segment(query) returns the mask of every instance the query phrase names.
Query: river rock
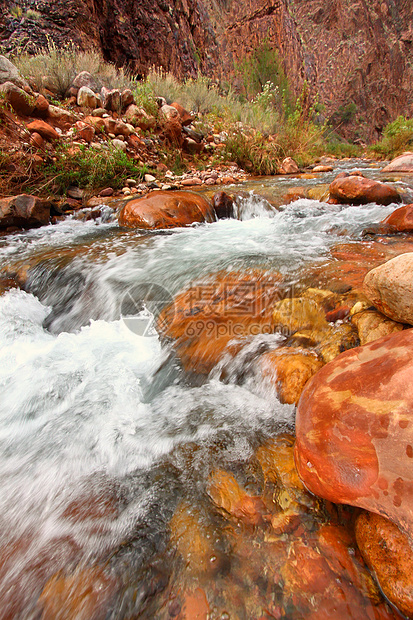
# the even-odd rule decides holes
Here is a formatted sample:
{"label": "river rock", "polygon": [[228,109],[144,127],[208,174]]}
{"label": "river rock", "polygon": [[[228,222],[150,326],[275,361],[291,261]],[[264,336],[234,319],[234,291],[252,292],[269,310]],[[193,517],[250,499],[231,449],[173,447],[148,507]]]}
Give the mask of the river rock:
{"label": "river rock", "polygon": [[413,361],[411,353],[413,345],[413,330],[405,330],[344,353],[322,368],[305,387],[297,409],[296,428],[297,437],[295,453],[298,472],[308,489],[315,494],[336,503],[345,503],[385,515],[397,523],[411,535],[413,534],[413,483],[412,479],[413,455]]}
{"label": "river rock", "polygon": [[300,348],[286,347],[280,348],[262,355],[259,360],[259,365],[262,376],[269,382],[275,386],[281,402],[291,404],[297,404],[305,385],[308,381],[323,365],[323,364],[315,353]]}
{"label": "river rock", "polygon": [[352,315],[352,323],[357,327],[360,344],[363,345],[395,332],[402,331],[404,326],[400,323],[394,321],[385,316],[381,313],[374,309],[367,309]]}
{"label": "river rock", "polygon": [[215,220],[215,214],[212,205],[202,196],[189,192],[173,192],[158,191],[149,193],[145,197],[129,201],[122,209],[119,216],[119,223],[123,226],[130,228],[159,229],[189,226],[194,223],[211,222]]}
{"label": "river rock", "polygon": [[413,152],[406,152],[398,156],[382,169],[382,172],[386,173],[391,172],[402,172],[413,173]]}
{"label": "river rock", "polygon": [[247,524],[252,525],[257,525],[262,522],[263,516],[268,512],[261,498],[247,494],[244,488],[240,485],[232,474],[223,470],[216,470],[211,473],[208,482],[207,492],[213,503],[223,512],[225,516],[230,516]]}
{"label": "river rock", "polygon": [[232,197],[224,191],[220,191],[215,194],[212,199],[213,204],[216,215],[218,219],[222,219],[231,218],[234,216],[234,201]]}
{"label": "river rock", "polygon": [[12,107],[17,114],[29,116],[34,112],[36,105],[36,101],[34,97],[28,94],[22,89],[11,82],[7,81],[0,85],[0,95],[4,95],[6,100]]}
{"label": "river rock", "polygon": [[383,234],[398,232],[410,233],[413,232],[413,204],[408,204],[397,209],[382,221],[379,226],[379,232]]}
{"label": "river rock", "polygon": [[400,196],[396,189],[386,184],[356,175],[351,175],[344,177],[337,177],[330,185],[329,190],[331,198],[339,203],[348,204],[365,204],[373,202],[384,205],[400,202]]}
{"label": "river rock", "polygon": [[367,297],[379,311],[395,321],[402,323],[408,323],[413,325],[413,279],[412,275],[413,263],[413,252],[409,252],[396,257],[368,272],[364,280],[363,290]]}
{"label": "river rock", "polygon": [[115,584],[113,580],[104,573],[100,567],[77,569],[71,576],[60,573],[48,580],[39,598],[39,604],[43,611],[43,618],[72,618],[78,620],[87,620],[104,617],[106,608],[113,593]]}
{"label": "river rock", "polygon": [[52,141],[59,139],[59,135],[55,129],[50,125],[44,121],[40,120],[35,120],[27,125],[27,128],[30,133],[37,133],[41,135],[45,140]]}
{"label": "river rock", "polygon": [[50,216],[51,203],[34,196],[23,194],[13,197],[0,199],[0,228],[7,228],[13,226],[28,228],[37,227],[48,224]]}
{"label": "river rock", "polygon": [[408,618],[413,618],[413,544],[407,535],[401,531],[395,524],[379,515],[365,512],[358,517],[356,524],[356,533],[357,543],[365,561],[375,575],[382,590],[389,600]]}

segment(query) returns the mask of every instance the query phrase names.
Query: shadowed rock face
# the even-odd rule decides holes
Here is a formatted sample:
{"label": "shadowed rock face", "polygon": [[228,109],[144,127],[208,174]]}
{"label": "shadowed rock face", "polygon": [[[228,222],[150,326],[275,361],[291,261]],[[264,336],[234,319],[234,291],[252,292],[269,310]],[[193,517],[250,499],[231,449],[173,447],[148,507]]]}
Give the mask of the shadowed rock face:
{"label": "shadowed rock face", "polygon": [[132,0],[38,0],[36,18],[25,18],[25,9],[29,8],[29,0],[21,0],[22,14],[19,18],[12,13],[9,0],[0,0],[0,41],[8,51],[24,43],[31,51],[46,44],[46,36],[60,44],[72,40],[83,47],[98,47],[106,59],[129,67],[143,75],[153,66],[160,66],[181,78],[196,75],[198,70],[218,78],[227,79],[235,63],[266,41],[278,50],[294,94],[300,94],[305,79],[312,94],[319,93],[327,117],[333,117],[341,133],[348,137],[377,138],[384,125],[398,115],[413,113],[413,95],[410,87],[413,77],[413,4],[407,0],[244,0]]}
{"label": "shadowed rock face", "polygon": [[320,370],[305,388],[298,406],[296,425],[297,437],[295,457],[299,474],[310,491],[333,502],[350,504],[384,515],[398,524],[411,536],[413,532],[413,486],[412,477],[413,455],[413,385],[412,381],[413,365],[411,354],[413,343],[413,330],[409,329],[346,352]]}

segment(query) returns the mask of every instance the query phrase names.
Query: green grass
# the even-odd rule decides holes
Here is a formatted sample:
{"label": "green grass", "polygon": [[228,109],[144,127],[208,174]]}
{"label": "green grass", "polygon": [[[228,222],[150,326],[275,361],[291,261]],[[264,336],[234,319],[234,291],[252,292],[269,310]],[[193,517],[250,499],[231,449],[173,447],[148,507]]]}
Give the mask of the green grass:
{"label": "green grass", "polygon": [[383,138],[370,148],[372,152],[382,158],[393,158],[405,152],[413,149],[413,119],[408,119],[403,116],[399,116],[396,120],[388,124],[383,131]]}

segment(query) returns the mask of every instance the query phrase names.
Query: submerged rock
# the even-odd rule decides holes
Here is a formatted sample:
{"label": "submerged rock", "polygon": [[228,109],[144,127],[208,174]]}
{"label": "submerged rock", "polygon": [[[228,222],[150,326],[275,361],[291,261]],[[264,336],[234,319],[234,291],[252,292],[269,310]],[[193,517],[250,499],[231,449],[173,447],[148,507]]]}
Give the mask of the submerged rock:
{"label": "submerged rock", "polygon": [[305,385],[312,376],[321,368],[323,364],[315,353],[301,348],[283,347],[264,354],[259,358],[259,365],[262,376],[270,382],[276,387],[279,398],[282,403],[297,404]]}
{"label": "submerged rock", "polygon": [[368,272],[364,280],[363,290],[365,294],[378,310],[390,318],[401,323],[408,323],[413,325],[413,279],[412,275],[413,265],[413,252],[399,255],[376,268]]}
{"label": "submerged rock", "polygon": [[120,225],[130,228],[155,229],[162,229],[188,226],[194,223],[211,222],[215,221],[215,213],[211,204],[202,196],[189,192],[178,192],[156,191],[148,194],[144,197],[127,202],[120,212],[119,219]]}
{"label": "submerged rock", "polygon": [[395,524],[379,515],[365,512],[358,517],[356,524],[356,533],[357,543],[365,561],[375,575],[382,590],[389,600],[404,614],[409,618],[413,618],[413,544],[407,535],[401,531]]}
{"label": "submerged rock", "polygon": [[352,323],[357,327],[360,344],[363,345],[376,340],[384,336],[397,332],[402,331],[404,326],[400,323],[393,321],[376,310],[372,309],[368,309],[355,313],[352,317]]}
{"label": "submerged rock", "polygon": [[413,345],[413,330],[405,330],[344,353],[320,370],[304,389],[297,411],[296,426],[297,438],[295,452],[298,471],[307,488],[317,495],[336,503],[345,503],[385,515],[400,525],[411,535],[413,534],[413,483],[412,478],[413,456],[413,363],[411,352]]}

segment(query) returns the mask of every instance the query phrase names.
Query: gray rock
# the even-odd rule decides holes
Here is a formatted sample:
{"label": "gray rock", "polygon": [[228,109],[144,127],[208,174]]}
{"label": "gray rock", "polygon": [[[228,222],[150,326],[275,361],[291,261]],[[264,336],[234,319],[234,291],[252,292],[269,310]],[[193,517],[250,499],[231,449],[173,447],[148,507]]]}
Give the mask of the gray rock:
{"label": "gray rock", "polygon": [[112,141],[112,145],[116,148],[124,151],[125,153],[127,149],[127,144],[121,140],[117,138],[114,138]]}
{"label": "gray rock", "polygon": [[30,91],[30,88],[27,82],[22,78],[14,64],[9,61],[5,56],[0,56],[0,84],[7,82],[10,82],[23,89]]}
{"label": "gray rock", "polygon": [[95,93],[99,93],[102,85],[100,81],[96,78],[86,71],[82,71],[82,72],[78,74],[75,78],[72,83],[72,87],[79,89],[83,87],[87,87]]}

